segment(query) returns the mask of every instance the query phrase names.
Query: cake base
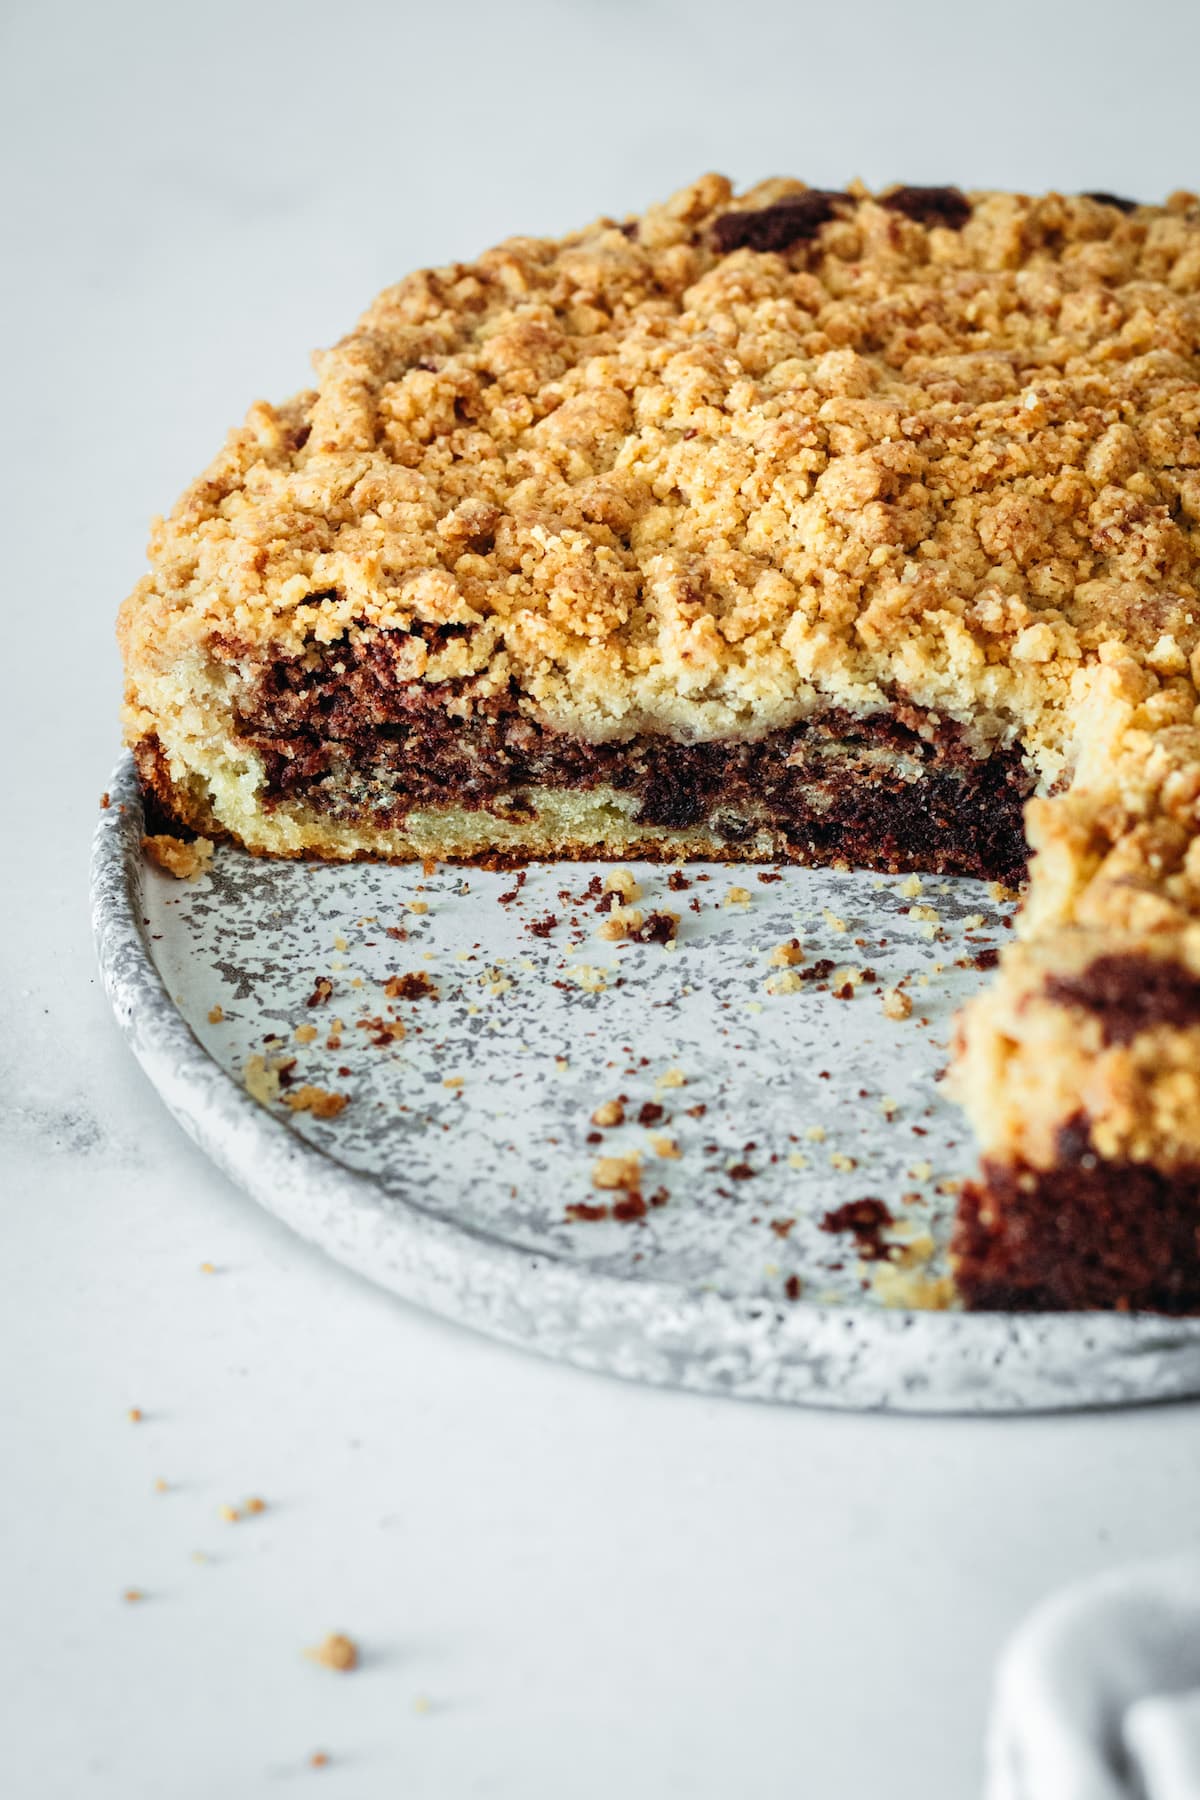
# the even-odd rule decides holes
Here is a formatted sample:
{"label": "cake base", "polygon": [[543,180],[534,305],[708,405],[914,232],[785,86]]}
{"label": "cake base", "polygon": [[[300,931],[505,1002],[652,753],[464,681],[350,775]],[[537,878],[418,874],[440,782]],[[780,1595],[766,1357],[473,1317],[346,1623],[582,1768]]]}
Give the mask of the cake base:
{"label": "cake base", "polygon": [[273,664],[246,686],[220,766],[189,774],[185,756],[168,756],[157,736],[143,737],[134,751],[144,787],[167,816],[207,835],[229,835],[255,853],[340,859],[512,861],[546,858],[767,861],[974,876],[1018,885],[1027,865],[1022,811],[1033,781],[1017,745],[977,755],[958,728],[905,707],[860,719],[832,710],[759,737],[686,742],[652,732],[600,743],[540,725],[508,697],[486,700],[381,679],[377,664],[353,668],[331,683],[322,670],[299,671]]}
{"label": "cake base", "polygon": [[1200,1312],[1200,1166],[1161,1171],[1153,1165],[1103,1160],[1088,1148],[1087,1126],[1082,1122],[1060,1133],[1060,1160],[1051,1170],[984,1161],[981,1181],[968,1183],[961,1196],[952,1251],[957,1285],[966,1307],[979,1310],[1030,1311],[1102,1309],[1183,1315]]}

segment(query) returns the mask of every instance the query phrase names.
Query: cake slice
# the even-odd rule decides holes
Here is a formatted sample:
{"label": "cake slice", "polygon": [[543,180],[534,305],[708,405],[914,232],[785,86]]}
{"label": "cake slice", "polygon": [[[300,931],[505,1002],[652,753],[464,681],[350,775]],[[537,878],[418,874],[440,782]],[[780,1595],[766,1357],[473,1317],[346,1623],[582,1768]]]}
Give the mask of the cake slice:
{"label": "cake slice", "polygon": [[983,1156],[982,1172],[961,1198],[955,1241],[958,1287],[971,1306],[1007,1309],[1101,1307],[1179,1312],[1200,1311],[1200,837],[1196,831],[1200,773],[1200,740],[1189,695],[1165,693],[1126,663],[1113,667],[1095,691],[1084,725],[1085,748],[1069,795],[1029,805],[1034,874],[1016,945],[1006,953],[995,983],[963,1010],[952,1087],[971,1119]]}
{"label": "cake slice", "polygon": [[151,570],[122,609],[127,734],[146,788],[168,818],[264,854],[334,858],[720,857],[965,873],[1017,884],[1038,848],[1020,939],[964,1022],[958,1086],[982,1140],[985,1172],[962,1202],[959,1281],[968,1304],[1199,1306],[1200,1151],[1189,1120],[1200,948],[1194,940],[1200,484],[1200,202],[1187,193],[1148,207],[1105,194],[1028,196],[938,188],[826,191],[779,179],[740,194],[711,174],[638,218],[602,221],[558,241],[513,238],[470,263],[421,272],[383,292],[348,338],[316,359],[317,386],[280,407],[259,404],[151,539]]}

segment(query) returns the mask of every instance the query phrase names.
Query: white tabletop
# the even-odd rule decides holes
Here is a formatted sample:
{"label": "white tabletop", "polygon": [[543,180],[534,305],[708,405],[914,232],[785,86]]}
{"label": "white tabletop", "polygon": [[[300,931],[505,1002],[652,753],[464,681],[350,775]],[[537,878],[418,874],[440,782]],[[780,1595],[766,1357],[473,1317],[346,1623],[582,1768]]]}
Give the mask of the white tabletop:
{"label": "white tabletop", "polygon": [[[1200,1541],[1197,1408],[984,1423],[785,1412],[632,1388],[535,1361],[414,1313],[325,1262],[274,1225],[191,1150],[125,1052],[95,977],[84,895],[87,840],[117,745],[113,610],[139,572],[147,522],[205,462],[250,399],[303,385],[309,348],[336,338],[380,284],[413,266],[640,205],[715,165],[734,175],[1101,188],[1150,197],[1199,181],[1195,87],[1200,15],[1192,4],[826,5],[682,0],[436,5],[12,4],[0,24],[6,372],[2,429],[8,793],[2,943],[4,982],[0,1353],[6,1373],[1,1511],[0,1791],[16,1800],[268,1795],[289,1778],[353,1800],[738,1795],[958,1800],[976,1790],[990,1669],[1002,1638],[1048,1586],[1094,1568]],[[331,1629],[362,1645],[360,1670],[334,1675],[301,1655]],[[218,1510],[256,1493],[267,1512],[227,1524]]]}

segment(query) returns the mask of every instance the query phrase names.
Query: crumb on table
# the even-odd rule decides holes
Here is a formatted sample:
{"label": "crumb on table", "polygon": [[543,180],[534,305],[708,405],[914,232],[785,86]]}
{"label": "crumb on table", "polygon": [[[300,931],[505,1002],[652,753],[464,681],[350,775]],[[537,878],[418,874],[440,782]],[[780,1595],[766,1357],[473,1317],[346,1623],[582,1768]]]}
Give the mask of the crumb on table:
{"label": "crumb on table", "polygon": [[348,1672],[357,1668],[360,1660],[358,1647],[352,1639],[343,1633],[328,1633],[319,1644],[306,1650],[306,1657],[324,1667],[340,1672]]}

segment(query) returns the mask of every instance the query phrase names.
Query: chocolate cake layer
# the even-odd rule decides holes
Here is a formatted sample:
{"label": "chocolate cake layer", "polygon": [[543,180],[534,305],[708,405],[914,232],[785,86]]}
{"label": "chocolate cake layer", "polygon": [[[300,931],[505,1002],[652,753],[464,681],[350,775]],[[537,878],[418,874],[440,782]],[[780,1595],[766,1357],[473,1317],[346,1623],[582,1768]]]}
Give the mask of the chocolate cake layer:
{"label": "chocolate cake layer", "polygon": [[906,708],[860,720],[836,710],[758,739],[683,743],[658,734],[600,743],[546,729],[520,711],[514,695],[472,697],[466,689],[399,679],[386,638],[324,650],[318,660],[276,661],[259,669],[237,710],[240,741],[259,755],[266,770],[266,807],[294,800],[328,816],[399,827],[414,809],[445,806],[519,816],[531,790],[612,790],[635,797],[639,825],[681,832],[702,826],[733,850],[764,829],[779,834],[796,860],[976,875],[1015,884],[1024,877],[1027,853],[1021,810],[1033,784],[1016,747],[978,759],[957,729]]}
{"label": "chocolate cake layer", "polygon": [[1060,1161],[1049,1171],[985,1161],[980,1182],[967,1183],[961,1195],[953,1247],[957,1285],[968,1308],[987,1310],[1140,1310],[1182,1315],[1200,1311],[1200,1165],[1167,1171],[1148,1164],[1103,1160],[1088,1149],[1087,1122],[1080,1120],[1060,1132]]}
{"label": "chocolate cake layer", "polygon": [[1128,1044],[1143,1030],[1159,1026],[1181,1028],[1200,1023],[1200,980],[1178,964],[1160,957],[1116,953],[1098,957],[1078,976],[1049,976],[1044,987],[1048,998],[1082,1008],[1100,1020],[1104,1045]]}

